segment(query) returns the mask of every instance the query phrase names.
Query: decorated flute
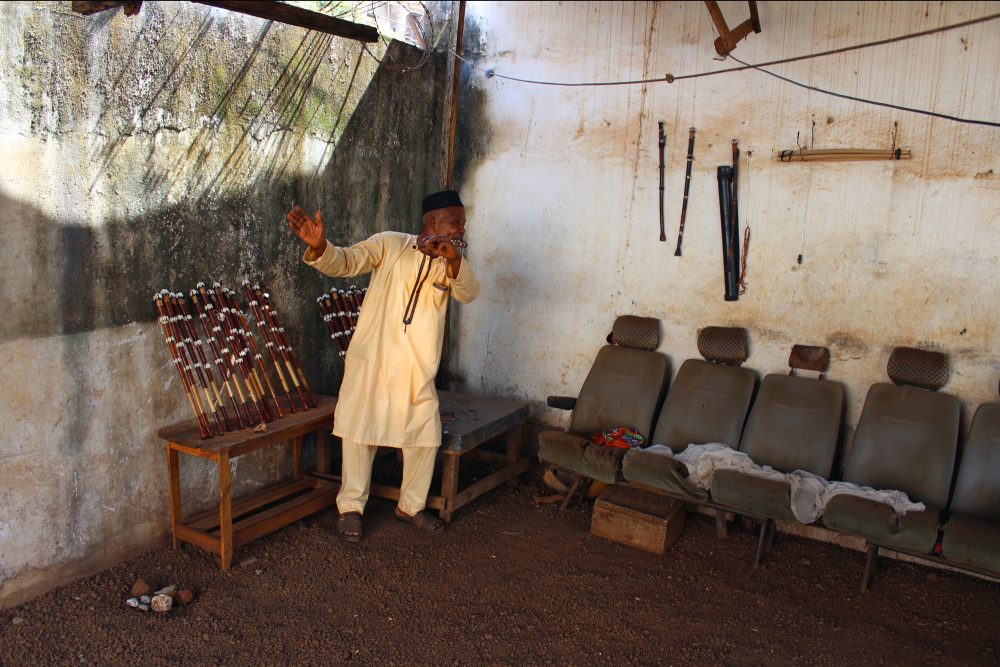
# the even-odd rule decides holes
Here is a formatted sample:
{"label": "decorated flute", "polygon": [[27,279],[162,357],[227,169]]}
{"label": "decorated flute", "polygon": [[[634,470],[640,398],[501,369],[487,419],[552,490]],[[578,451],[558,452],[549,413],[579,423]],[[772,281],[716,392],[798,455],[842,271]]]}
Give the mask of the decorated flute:
{"label": "decorated flute", "polygon": [[192,384],[185,370],[176,346],[176,338],[173,333],[170,324],[170,319],[162,298],[162,292],[154,295],[153,300],[159,315],[159,321],[163,330],[166,342],[179,376],[190,406],[195,415],[201,439],[208,439],[211,435],[210,427],[206,416],[195,401]]}
{"label": "decorated flute", "polygon": [[284,363],[292,383],[299,396],[304,409],[308,410],[308,402],[304,391],[301,386],[298,375],[296,373],[282,339],[279,335],[278,327],[272,317],[268,302],[258,283],[253,288],[255,299],[258,303],[264,319],[265,324],[269,327],[271,336]]}
{"label": "decorated flute", "polygon": [[[280,383],[287,397],[291,413],[295,412],[292,393],[281,367],[275,342],[270,334],[270,329],[263,316],[261,306],[248,279],[243,284],[248,303],[252,311],[264,345],[267,349]],[[307,406],[302,406],[307,409]]]}
{"label": "decorated flute", "polygon": [[682,203],[677,244],[675,251],[675,256],[682,256],[681,248],[683,239],[688,201],[693,159],[694,159],[694,148],[696,128],[692,127],[689,130],[689,138],[686,161],[686,169]]}
{"label": "decorated flute", "polygon": [[[206,378],[198,360],[195,355],[193,341],[186,335],[183,324],[184,320],[176,304],[175,295],[167,290],[162,290],[163,302],[170,320],[172,330],[177,340],[177,347],[191,382],[194,396],[208,419],[210,412],[215,421],[215,426],[209,423],[210,436],[219,435],[225,432],[223,425],[215,407],[214,402],[210,394]],[[204,400],[202,403],[198,388],[204,393]]]}
{"label": "decorated flute", "polygon": [[663,121],[659,121],[658,126],[659,140],[658,138],[659,156],[659,219],[660,233],[659,240],[662,242],[666,242],[664,212],[664,198],[665,186],[664,182],[665,168],[665,159],[664,155],[666,140]]}
{"label": "decorated flute", "polygon": [[278,401],[269,376],[266,371],[264,360],[257,347],[245,315],[239,305],[234,291],[227,288],[222,288],[222,293],[227,304],[236,321],[240,326],[239,331],[248,345],[254,362],[255,362],[253,370],[259,384],[260,380],[256,373],[258,369],[263,377],[269,394],[276,410],[276,414],[279,418],[283,416],[283,412]]}
{"label": "decorated flute", "polygon": [[226,431],[232,430],[232,425],[227,414],[222,396],[215,379],[214,374],[192,318],[185,303],[183,294],[179,293],[172,296],[177,305],[180,314],[184,319],[184,325],[187,338],[193,341],[195,351],[213,394],[224,423]]}
{"label": "decorated flute", "polygon": [[355,325],[357,321],[354,316],[354,308],[349,297],[344,290],[330,290],[330,294],[333,298],[333,302],[337,305],[337,315],[340,319],[340,325],[344,330],[344,346],[345,350],[351,346],[351,341],[354,337]]}
{"label": "decorated flute", "polygon": [[177,294],[163,290],[163,298],[168,314],[173,322],[176,335],[183,339],[177,346],[182,349],[182,354],[187,356],[192,378],[196,378],[204,394],[205,402],[215,421],[215,429],[212,435],[217,435],[226,432],[229,420],[223,420],[219,410],[220,405],[215,401],[210,390],[210,385],[206,371],[197,355],[195,340],[201,341],[195,336],[193,337],[188,329],[186,320],[180,308]]}
{"label": "decorated flute", "polygon": [[[430,245],[426,241],[439,238],[444,235],[429,235],[429,236],[418,238],[417,242],[411,245],[414,250],[427,247]],[[456,238],[448,239],[455,248],[464,249],[468,247],[468,243],[462,239]]]}
{"label": "decorated flute", "polygon": [[265,292],[259,292],[259,299],[262,303],[265,314],[270,318],[272,325],[272,333],[286,353],[289,361],[289,371],[293,376],[297,373],[301,388],[305,393],[311,406],[315,408],[317,404],[312,394],[297,358],[286,336],[284,327],[280,325],[277,312],[270,304],[269,294]]}
{"label": "decorated flute", "polygon": [[261,404],[265,419],[270,422],[275,416],[268,402],[268,394],[258,372],[252,348],[245,330],[242,326],[236,311],[230,307],[226,287],[225,289],[217,281],[209,292],[216,296],[220,312],[224,314],[227,328],[240,362],[244,367],[249,380],[254,389],[255,397]]}
{"label": "decorated flute", "polygon": [[337,346],[340,358],[343,358],[346,353],[346,349],[343,343],[343,333],[340,329],[339,324],[334,322],[335,317],[334,308],[332,300],[329,293],[317,298],[317,302],[321,312],[324,321],[332,338]]}
{"label": "decorated flute", "polygon": [[[203,305],[197,290],[191,289],[189,294],[193,306],[200,320],[221,377],[234,408],[241,428],[246,428],[252,421],[247,403],[246,397],[239,383],[235,370],[230,363],[228,356],[222,352],[224,346],[220,341],[221,326],[214,322],[210,316],[213,307],[210,302]],[[204,286],[199,282],[199,287]],[[239,402],[235,395],[239,396]],[[235,385],[236,391],[232,390]]]}
{"label": "decorated flute", "polygon": [[250,422],[265,423],[270,421],[266,404],[261,400],[253,378],[245,361],[246,353],[239,348],[237,337],[233,331],[228,318],[214,289],[207,289],[204,283],[198,283],[198,289],[206,308],[210,310],[218,328],[219,339],[222,346],[221,351],[226,357],[230,366],[237,371],[247,392],[248,402],[253,405],[256,413],[256,420],[251,417]]}

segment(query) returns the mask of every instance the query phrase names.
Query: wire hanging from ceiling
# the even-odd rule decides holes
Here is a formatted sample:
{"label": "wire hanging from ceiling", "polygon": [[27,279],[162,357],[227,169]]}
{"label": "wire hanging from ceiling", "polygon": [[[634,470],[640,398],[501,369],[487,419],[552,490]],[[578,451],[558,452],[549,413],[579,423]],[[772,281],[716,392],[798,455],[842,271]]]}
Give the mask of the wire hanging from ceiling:
{"label": "wire hanging from ceiling", "polygon": [[958,23],[899,36],[831,50],[797,56],[755,64],[746,63],[731,55],[727,56],[742,66],[683,75],[666,74],[662,77],[630,80],[593,82],[563,82],[536,80],[497,73],[494,69],[486,69],[450,50],[453,55],[474,68],[484,72],[486,78],[494,78],[535,85],[567,87],[594,87],[645,84],[665,82],[672,83],[676,81],[736,72],[753,69],[775,77],[781,80],[813,91],[863,103],[886,107],[908,112],[926,115],[962,123],[1000,127],[1000,122],[966,118],[843,94],[798,82],[761,68],[769,66],[811,59],[908,40],[998,19],[1000,14],[998,13]]}

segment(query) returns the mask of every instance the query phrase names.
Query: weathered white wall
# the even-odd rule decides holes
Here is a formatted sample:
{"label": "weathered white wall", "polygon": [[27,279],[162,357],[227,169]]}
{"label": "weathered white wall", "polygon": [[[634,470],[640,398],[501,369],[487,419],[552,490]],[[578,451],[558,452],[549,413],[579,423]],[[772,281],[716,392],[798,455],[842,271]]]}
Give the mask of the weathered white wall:
{"label": "weathered white wall", "polygon": [[[114,10],[87,17],[71,12],[69,1],[0,3],[0,269],[0,392],[0,607],[16,603],[72,577],[107,566],[164,538],[168,525],[166,459],[156,430],[191,416],[150,299],[160,288],[189,291],[200,280],[219,280],[234,289],[247,276],[269,287],[314,390],[336,394],[342,366],[323,326],[314,298],[336,284],[300,263],[301,245],[285,226],[284,213],[295,203],[325,210],[329,239],[351,243],[383,228],[408,229],[421,196],[439,181],[446,57],[437,52],[419,71],[399,76],[380,67],[358,43],[192,3],[146,2],[135,18]],[[235,494],[282,479],[290,469],[285,451],[273,450],[235,460]],[[182,486],[187,512],[203,507],[215,497],[215,469],[182,456]],[[383,56],[386,45],[372,45],[374,56]],[[406,48],[390,46],[402,61]]]}
{"label": "weathered white wall", "polygon": [[[848,430],[856,424],[867,387],[886,378],[885,366],[893,345],[927,346],[950,354],[953,372],[946,390],[961,397],[967,420],[978,403],[997,398],[1000,344],[996,323],[1000,296],[995,280],[1000,263],[1000,128],[960,123],[829,97],[750,71],[641,86],[565,87],[534,85],[484,76],[486,68],[514,77],[562,82],[625,80],[699,73],[738,65],[716,60],[713,26],[703,2],[472,2],[468,8],[466,55],[476,66],[466,70],[461,145],[465,152],[462,191],[469,204],[469,251],[485,287],[479,300],[461,311],[458,369],[468,387],[534,400],[534,417],[552,424],[565,424],[566,414],[544,408],[546,395],[575,394],[616,315],[638,314],[663,320],[662,350],[679,363],[696,355],[696,330],[708,325],[747,326],[752,351],[747,365],[760,373],[783,372],[793,343],[828,345],[834,356],[828,376],[848,385]],[[781,75],[827,90],[970,118],[1000,121],[1000,20],[900,43],[773,67]],[[1000,2],[759,2],[763,31],[740,42],[733,55],[750,64],[816,52],[933,28],[1000,11]],[[724,302],[716,166],[730,163],[733,137],[743,149],[740,198],[741,227],[752,227],[746,293],[735,303]],[[777,152],[810,141],[815,120],[815,148],[889,148],[898,122],[898,144],[914,152],[909,162],[778,163]],[[698,128],[683,257],[674,257],[689,126]],[[658,242],[658,124],[667,123],[666,243]],[[746,2],[722,2],[730,26],[748,17]]]}

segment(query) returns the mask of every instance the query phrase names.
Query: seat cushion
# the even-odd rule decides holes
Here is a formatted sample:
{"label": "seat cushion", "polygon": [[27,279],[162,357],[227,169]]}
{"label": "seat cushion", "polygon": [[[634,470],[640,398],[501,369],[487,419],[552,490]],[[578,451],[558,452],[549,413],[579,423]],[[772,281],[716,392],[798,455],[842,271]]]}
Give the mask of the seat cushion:
{"label": "seat cushion", "polygon": [[986,403],[977,408],[962,454],[950,509],[953,513],[970,515],[1000,523],[1000,403]]}
{"label": "seat cushion", "polygon": [[755,399],[739,447],[757,464],[770,466],[779,471],[805,470],[825,478],[830,476],[838,440],[844,400],[843,385],[832,381],[786,375],[770,374],[765,378]]}
{"label": "seat cushion", "polygon": [[600,350],[580,391],[568,431],[573,433],[589,435],[622,426],[632,428],[648,439],[669,375],[669,361],[665,355],[655,352],[608,345]]}
{"label": "seat cushion", "polygon": [[990,521],[966,515],[958,514],[952,516],[945,526],[942,544],[942,554],[945,558],[1000,573],[1000,524]]}
{"label": "seat cushion", "polygon": [[721,469],[714,472],[711,485],[711,496],[714,502],[754,515],[761,515],[775,520],[792,521],[796,520],[791,508],[790,499],[791,485],[787,482],[748,475],[733,469]]}
{"label": "seat cushion", "polygon": [[539,436],[539,454],[542,460],[554,464],[581,475],[610,484],[622,481],[621,462],[626,450],[619,448],[593,444],[587,438],[561,431],[543,431]]}
{"label": "seat cushion", "polygon": [[622,475],[625,480],[653,487],[696,502],[706,502],[709,493],[686,480],[687,470],[684,464],[662,453],[640,449],[632,449],[626,453],[622,462]]}
{"label": "seat cushion", "polygon": [[960,406],[956,396],[884,383],[878,383],[870,387],[853,440],[842,480],[877,489],[894,489],[906,493],[911,500],[940,508],[947,506],[956,457],[960,422]]}
{"label": "seat cushion", "polygon": [[936,543],[940,514],[936,508],[930,507],[921,512],[908,512],[904,515],[897,514],[889,505],[857,496],[843,494],[834,496],[827,504],[821,520],[827,527],[847,534],[862,537],[877,545],[930,553]]}
{"label": "seat cushion", "polygon": [[755,388],[756,376],[749,369],[710,363],[690,358],[682,364],[673,382],[656,422],[655,432],[649,444],[664,444],[678,453],[684,450],[689,444],[720,443],[737,448]]}

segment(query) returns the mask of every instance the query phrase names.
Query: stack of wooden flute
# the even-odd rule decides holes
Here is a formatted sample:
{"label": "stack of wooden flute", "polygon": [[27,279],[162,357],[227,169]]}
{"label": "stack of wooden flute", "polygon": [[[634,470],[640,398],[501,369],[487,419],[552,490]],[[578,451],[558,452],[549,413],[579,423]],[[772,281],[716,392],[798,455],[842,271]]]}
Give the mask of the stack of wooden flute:
{"label": "stack of wooden flute", "polygon": [[357,324],[358,319],[367,288],[361,288],[351,285],[346,291],[334,288],[316,299],[323,317],[331,336],[336,342],[341,359],[345,356]]}
{"label": "stack of wooden flute", "polygon": [[[200,282],[190,293],[190,310],[183,294],[162,290],[153,297],[166,341],[181,380],[188,401],[194,413],[201,437],[208,438],[241,428],[258,427],[285,415],[269,371],[270,367],[287,399],[285,407],[294,414],[297,404],[303,411],[317,405],[268,294],[255,284],[245,281],[243,287],[259,333],[259,346],[235,292],[215,282],[211,288]],[[200,321],[203,338],[199,335],[195,317]],[[226,407],[227,400],[235,415],[230,415]]]}

